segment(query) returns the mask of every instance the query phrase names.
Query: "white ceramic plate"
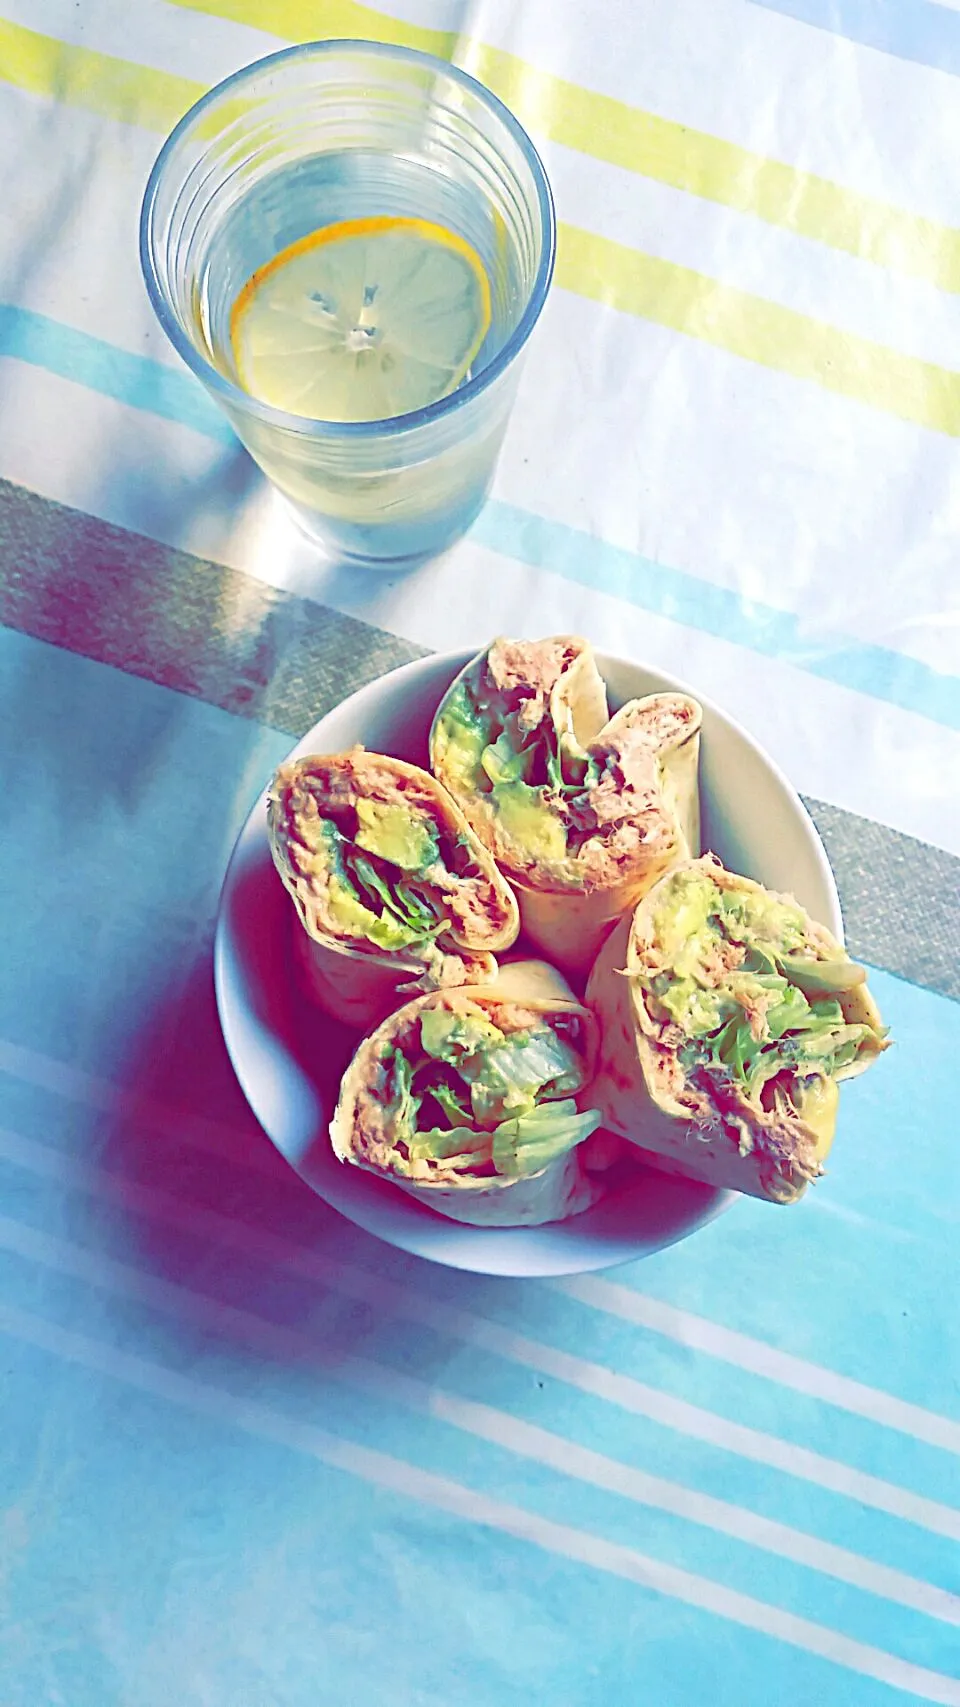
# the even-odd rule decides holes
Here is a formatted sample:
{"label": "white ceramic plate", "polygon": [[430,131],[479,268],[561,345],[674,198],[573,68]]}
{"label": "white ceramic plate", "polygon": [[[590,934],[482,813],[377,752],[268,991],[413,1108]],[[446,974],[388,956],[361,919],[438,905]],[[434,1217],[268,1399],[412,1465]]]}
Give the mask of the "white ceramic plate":
{"label": "white ceramic plate", "polygon": [[[402,1249],[453,1267],[496,1275],[539,1276],[594,1270],[637,1259],[689,1235],[728,1207],[734,1195],[645,1169],[634,1184],[566,1222],[530,1229],[475,1228],[448,1221],[374,1176],[336,1161],[325,1134],[340,1075],[357,1038],[297,998],[288,956],[295,915],[273,867],[266,835],[266,792],[254,806],[235,847],[222,890],[215,948],[216,993],[225,1042],[241,1086],[256,1116],[280,1152],[319,1195],[353,1222]],[[731,868],[796,897],[816,919],[842,934],[836,885],[816,831],[796,792],[746,731],[684,684],[628,661],[599,655],[613,710],[630,698],[665,690],[691,693],[704,705],[701,780],[703,842]],[[341,751],[356,743],[426,766],[428,729],[440,697],[471,654],[444,654],[403,666],[351,696],[316,725],[293,750],[292,756]]]}

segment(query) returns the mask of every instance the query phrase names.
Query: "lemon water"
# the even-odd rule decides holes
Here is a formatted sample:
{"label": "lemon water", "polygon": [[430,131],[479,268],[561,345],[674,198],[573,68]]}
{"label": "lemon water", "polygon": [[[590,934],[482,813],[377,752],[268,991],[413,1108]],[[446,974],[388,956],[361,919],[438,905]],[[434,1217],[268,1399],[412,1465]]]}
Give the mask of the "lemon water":
{"label": "lemon water", "polygon": [[[428,450],[414,412],[466,385],[495,359],[518,322],[525,299],[519,258],[495,209],[479,190],[417,160],[386,152],[349,149],[300,159],[266,176],[230,208],[207,251],[195,298],[199,332],[217,369],[257,398],[316,421],[371,422],[392,415],[415,416],[411,432],[320,434],[305,447],[245,419],[244,439],[309,531],[321,531],[346,558],[397,560],[438,551],[463,532],[483,503],[505,426],[507,406],[478,410],[465,435],[454,407],[447,431],[434,425]],[[353,284],[374,231],[383,289],[362,291],[350,326],[333,326],[337,284]],[[300,303],[293,323],[290,303]]]}

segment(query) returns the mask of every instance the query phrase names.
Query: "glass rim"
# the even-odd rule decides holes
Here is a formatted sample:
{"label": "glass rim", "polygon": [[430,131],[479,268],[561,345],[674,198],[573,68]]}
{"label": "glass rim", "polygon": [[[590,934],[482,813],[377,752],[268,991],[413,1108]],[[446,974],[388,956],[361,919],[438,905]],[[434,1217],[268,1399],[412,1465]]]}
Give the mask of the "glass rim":
{"label": "glass rim", "polygon": [[[554,271],[556,248],[556,220],[552,190],[538,151],[520,121],[496,95],[468,73],[441,58],[415,49],[351,37],[292,45],[250,63],[212,87],[189,108],[165,140],[153,164],[143,196],[139,228],[140,263],[149,299],[159,322],[176,351],[211,392],[228,406],[237,407],[265,423],[311,438],[373,438],[405,432],[449,415],[489,388],[521,352],[540,316]],[[378,420],[333,422],[296,415],[260,400],[227,378],[199,351],[168,304],[155,257],[155,213],[160,190],[177,145],[201,116],[227,93],[280,64],[330,53],[348,53],[398,60],[447,75],[493,110],[519,147],[533,177],[540,214],[542,237],[537,269],[524,311],[504,344],[488,364],[448,394],[416,410]]]}

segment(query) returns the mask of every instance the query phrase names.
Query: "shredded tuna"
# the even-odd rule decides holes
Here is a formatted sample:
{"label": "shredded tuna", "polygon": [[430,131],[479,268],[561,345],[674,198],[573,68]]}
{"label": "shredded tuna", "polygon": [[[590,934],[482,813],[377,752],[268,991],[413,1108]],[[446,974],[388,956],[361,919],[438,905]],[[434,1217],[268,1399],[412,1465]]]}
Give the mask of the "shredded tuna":
{"label": "shredded tuna", "polygon": [[[745,958],[746,951],[743,945],[732,943],[720,936],[716,936],[705,950],[701,959],[699,976],[704,984],[711,989],[718,986],[729,973],[739,967]],[[751,1012],[751,1005],[748,998],[736,992],[738,1000],[748,1013]]]}
{"label": "shredded tuna", "polygon": [[640,707],[626,724],[616,728],[612,734],[591,744],[589,750],[592,757],[603,764],[603,773],[596,785],[587,795],[587,803],[599,825],[629,817],[632,821],[645,815],[658,816],[660,811],[659,755],[691,726],[696,714],[694,706],[683,699],[667,697],[655,704]]}
{"label": "shredded tuna", "polygon": [[683,1093],[678,1099],[684,1106],[703,1110],[696,1117],[717,1124],[743,1155],[755,1153],[772,1180],[777,1172],[797,1175],[806,1180],[816,1179],[822,1170],[817,1154],[815,1138],[784,1095],[779,1100],[779,1107],[758,1109],[746,1100],[742,1086],[735,1078],[698,1068],[685,1077]]}
{"label": "shredded tuna", "polygon": [[449,872],[442,862],[438,861],[424,874],[426,886],[443,897],[453,931],[459,927],[460,935],[468,933],[478,947],[485,938],[496,938],[501,934],[503,923],[503,907],[492,885],[483,877],[459,877]]}
{"label": "shredded tuna", "polygon": [[653,757],[648,754],[643,785],[639,790],[634,783],[625,783],[612,768],[606,770],[596,785],[586,796],[586,805],[598,826],[617,823],[627,817],[650,811],[656,796],[656,782]]}
{"label": "shredded tuna", "polygon": [[[646,1001],[644,1005],[653,1030],[651,1072],[655,1087],[687,1111],[707,1137],[722,1133],[745,1155],[755,1151],[772,1182],[778,1173],[795,1174],[810,1181],[823,1172],[816,1151],[816,1140],[783,1094],[773,1109],[758,1109],[746,1100],[744,1088],[732,1073],[718,1073],[701,1066],[685,1070],[677,1054],[687,1035],[671,1020],[658,1020]],[[762,1012],[768,1004],[765,993],[756,1003],[757,1023],[762,1028]],[[750,1003],[741,1003],[750,1014],[752,1033],[760,1040],[763,1030],[756,1030]],[[659,963],[649,970],[660,970]]]}
{"label": "shredded tuna", "polygon": [[675,826],[663,803],[660,762],[662,752],[695,723],[697,707],[678,696],[665,696],[654,704],[640,707],[619,724],[614,717],[611,731],[588,745],[589,756],[601,767],[601,774],[593,786],[563,803],[563,813],[579,845],[575,853],[582,874],[601,884],[637,859],[641,851],[646,860],[673,842]]}
{"label": "shredded tuna", "polygon": [[444,988],[455,988],[473,984],[484,984],[490,982],[496,974],[496,960],[488,953],[445,953],[431,944],[404,951],[404,957],[424,962],[424,970],[418,977],[401,986],[403,992],[421,993]]}
{"label": "shredded tuna", "polygon": [[779,1000],[778,992],[774,990],[763,990],[750,994],[745,991],[738,989],[733,992],[737,1001],[748,1017],[751,1035],[757,1041],[763,1041],[766,1033],[765,1017],[770,1007],[776,1006]]}
{"label": "shredded tuna", "polygon": [[546,710],[547,698],[558,680],[577,654],[575,648],[556,639],[528,642],[501,639],[494,643],[487,654],[486,669],[493,684],[516,705],[518,729],[526,735],[539,726]]}
{"label": "shredded tuna", "polygon": [[549,693],[569,663],[576,654],[570,646],[556,639],[529,642],[500,639],[491,646],[487,655],[487,669],[495,685],[505,694],[520,690],[526,698],[535,693]]}
{"label": "shredded tuna", "polygon": [[652,1074],[661,1093],[665,1093],[675,1100],[679,1100],[687,1088],[686,1076],[675,1053],[668,1048],[656,1048],[652,1062]]}

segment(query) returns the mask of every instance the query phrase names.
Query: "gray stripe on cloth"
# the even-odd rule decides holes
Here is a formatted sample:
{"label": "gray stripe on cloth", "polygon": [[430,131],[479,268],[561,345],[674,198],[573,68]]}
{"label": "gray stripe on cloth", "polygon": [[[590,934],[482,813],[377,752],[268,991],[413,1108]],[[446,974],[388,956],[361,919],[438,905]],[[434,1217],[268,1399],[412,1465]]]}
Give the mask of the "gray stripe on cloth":
{"label": "gray stripe on cloth", "polygon": [[846,941],[851,954],[953,998],[960,999],[960,859],[902,833],[819,800],[805,800],[821,836],[837,880],[844,916]]}
{"label": "gray stripe on cloth", "polygon": [[[92,518],[0,480],[0,623],[298,737],[347,694],[426,649],[311,601],[266,586],[253,578]],[[851,953],[934,990],[960,999],[960,859],[830,804],[807,801],[837,876]]]}
{"label": "gray stripe on cloth", "polygon": [[355,689],[425,652],[423,648],[316,603],[274,589],[245,574],[177,550],[50,501],[0,479],[0,624],[298,736]]}

